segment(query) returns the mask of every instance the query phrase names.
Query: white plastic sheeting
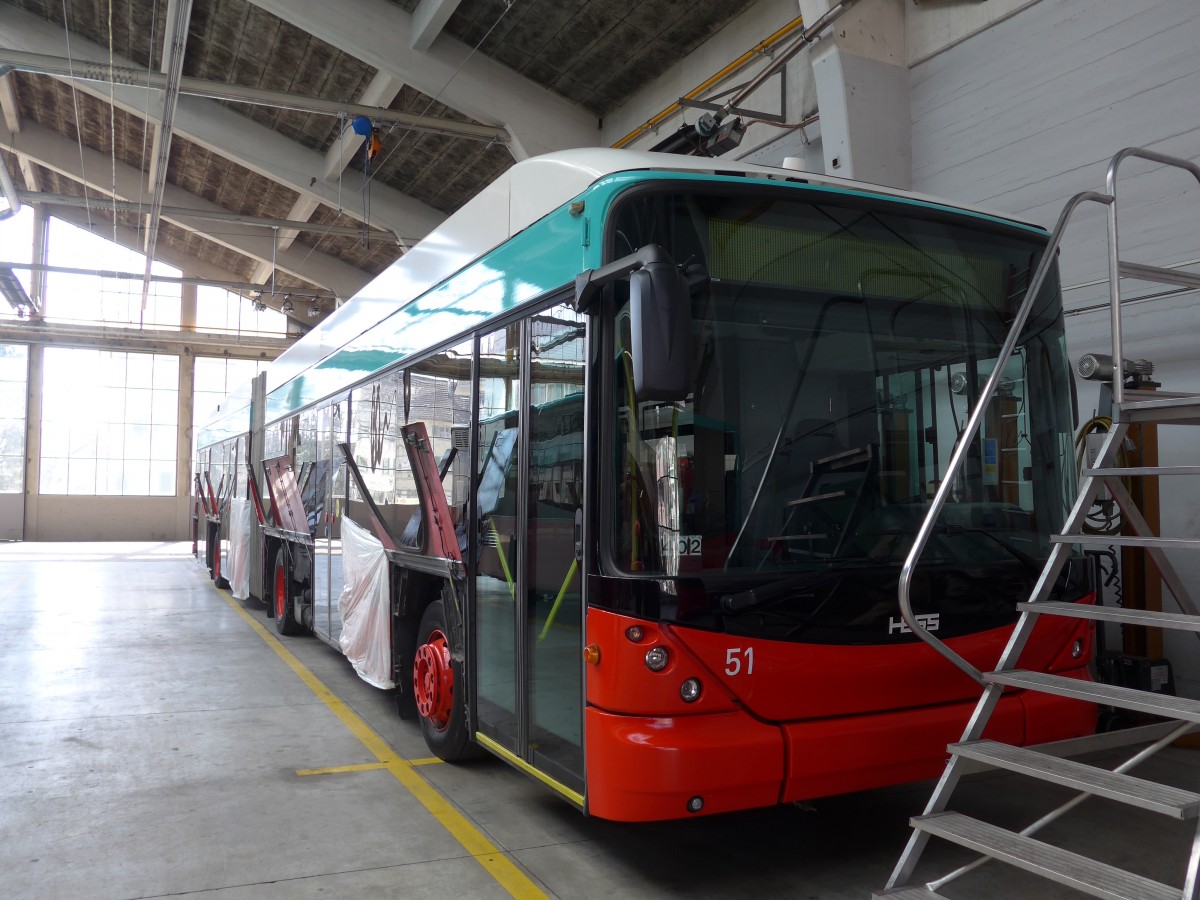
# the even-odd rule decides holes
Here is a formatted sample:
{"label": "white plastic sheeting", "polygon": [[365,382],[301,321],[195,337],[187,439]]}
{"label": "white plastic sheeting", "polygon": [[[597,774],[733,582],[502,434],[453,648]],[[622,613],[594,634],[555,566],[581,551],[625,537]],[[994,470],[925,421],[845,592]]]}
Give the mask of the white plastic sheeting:
{"label": "white plastic sheeting", "polygon": [[251,507],[248,500],[235,498],[230,501],[229,526],[228,578],[232,596],[239,600],[249,599],[249,555],[251,536]]}
{"label": "white plastic sheeting", "polygon": [[387,689],[394,687],[392,675],[390,617],[386,556],[381,541],[346,517],[341,520],[344,587],[338,601],[342,622],[339,644],[342,651],[362,679],[376,687]]}

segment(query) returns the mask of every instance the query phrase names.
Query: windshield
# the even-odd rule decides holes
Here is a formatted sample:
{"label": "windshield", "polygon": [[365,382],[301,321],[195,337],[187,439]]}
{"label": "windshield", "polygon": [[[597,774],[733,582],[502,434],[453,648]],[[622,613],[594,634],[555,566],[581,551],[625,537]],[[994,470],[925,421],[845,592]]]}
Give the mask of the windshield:
{"label": "windshield", "polygon": [[[703,265],[711,281],[692,296],[693,388],[685,403],[642,402],[633,394],[627,300],[618,294],[611,358],[612,448],[609,488],[609,563],[623,572],[757,583],[796,573],[899,567],[945,473],[948,459],[989,374],[1045,242],[1038,235],[982,219],[938,213],[919,206],[796,191],[755,195],[744,190],[735,195],[658,194],[631,199],[617,216],[615,256],[648,243],[662,244],[677,262]],[[1073,413],[1056,276],[1048,278],[1014,356],[1005,364],[1001,393],[993,399],[922,562],[975,568],[998,564],[1024,572],[1046,557],[1073,490]]]}

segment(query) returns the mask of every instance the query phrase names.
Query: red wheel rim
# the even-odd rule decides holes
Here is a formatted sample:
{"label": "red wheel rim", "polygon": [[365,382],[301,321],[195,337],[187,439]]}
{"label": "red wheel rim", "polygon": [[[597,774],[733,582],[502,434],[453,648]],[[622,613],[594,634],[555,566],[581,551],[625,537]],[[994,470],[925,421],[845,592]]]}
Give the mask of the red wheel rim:
{"label": "red wheel rim", "polygon": [[274,594],[275,614],[277,618],[282,618],[286,612],[286,602],[287,604],[285,574],[282,566],[277,566],[275,570],[275,581]]}
{"label": "red wheel rim", "polygon": [[444,731],[449,723],[453,702],[453,674],[447,638],[440,630],[434,630],[417,650],[414,665],[414,693],[417,709],[421,716],[429,720],[436,730]]}

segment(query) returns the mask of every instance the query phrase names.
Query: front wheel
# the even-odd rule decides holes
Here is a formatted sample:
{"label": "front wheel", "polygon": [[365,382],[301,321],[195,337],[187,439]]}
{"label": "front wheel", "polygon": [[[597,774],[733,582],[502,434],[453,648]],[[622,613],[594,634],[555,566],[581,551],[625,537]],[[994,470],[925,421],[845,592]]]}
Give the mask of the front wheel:
{"label": "front wheel", "polygon": [[462,667],[452,656],[446,623],[444,601],[439,599],[426,608],[419,625],[418,642],[413,668],[414,696],[424,738],[431,753],[444,760],[453,761],[477,755],[476,747],[470,742],[467,727],[465,706],[461,700]]}
{"label": "front wheel", "polygon": [[295,617],[294,605],[290,589],[292,581],[290,577],[285,548],[280,548],[275,559],[273,599],[275,629],[280,635],[289,636],[300,634],[303,629]]}

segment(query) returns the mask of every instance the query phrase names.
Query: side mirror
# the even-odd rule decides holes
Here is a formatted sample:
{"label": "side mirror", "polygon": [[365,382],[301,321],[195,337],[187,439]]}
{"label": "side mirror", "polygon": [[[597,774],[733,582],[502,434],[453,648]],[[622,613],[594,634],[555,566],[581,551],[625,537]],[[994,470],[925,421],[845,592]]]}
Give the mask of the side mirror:
{"label": "side mirror", "polygon": [[630,309],[631,343],[635,395],[638,399],[669,402],[685,400],[691,391],[692,339],[690,290],[677,266],[670,262],[652,262],[630,274]]}
{"label": "side mirror", "polygon": [[635,393],[638,399],[671,402],[685,400],[691,390],[691,293],[708,279],[701,266],[690,267],[686,278],[661,246],[650,244],[630,255],[598,269],[581,272],[576,279],[576,311],[587,313],[602,286],[627,276],[630,280],[631,337]]}

